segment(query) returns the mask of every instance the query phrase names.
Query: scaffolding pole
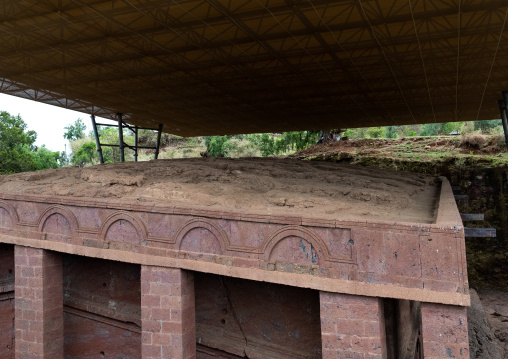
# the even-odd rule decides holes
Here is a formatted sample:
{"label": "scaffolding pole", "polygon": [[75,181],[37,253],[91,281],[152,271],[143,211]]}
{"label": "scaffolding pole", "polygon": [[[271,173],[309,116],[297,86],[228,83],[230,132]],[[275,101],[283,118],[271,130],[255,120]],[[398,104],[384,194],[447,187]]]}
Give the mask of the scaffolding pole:
{"label": "scaffolding pole", "polygon": [[99,135],[96,122],[95,119],[95,115],[91,115],[91,119],[94,133],[95,140],[96,142],[96,146],[99,158],[100,163],[103,164],[104,162],[102,151],[101,143],[100,142]]}
{"label": "scaffolding pole", "polygon": [[160,145],[161,137],[163,124],[159,124],[158,129],[157,141],[155,153],[154,159],[158,159],[159,152],[160,148]]}
{"label": "scaffolding pole", "polygon": [[[120,151],[121,162],[125,162],[125,148],[133,149],[133,158],[134,162],[138,162],[138,153],[139,149],[149,149],[155,151],[154,157],[157,159],[160,151],[160,146],[162,130],[162,124],[159,124],[158,129],[151,128],[139,127],[135,125],[130,125],[123,122],[123,113],[117,113],[117,124],[109,124],[97,123],[94,115],[91,116],[96,145],[100,163],[104,164],[104,159],[102,151],[102,147],[118,147]],[[117,144],[111,144],[101,143],[98,128],[99,126],[114,127],[118,127],[119,139]],[[156,146],[139,146],[139,129],[154,131],[157,131],[157,142]],[[129,145],[124,142],[123,131],[124,127],[132,131],[134,138],[134,145]]]}
{"label": "scaffolding pole", "polygon": [[122,115],[121,113],[117,113],[118,124],[119,138],[119,144],[120,152],[121,162],[125,162],[124,144],[123,137],[123,124]]}
{"label": "scaffolding pole", "polygon": [[505,139],[505,143],[508,149],[508,116],[507,112],[508,96],[508,91],[504,91],[502,92],[503,98],[503,100],[498,101],[501,114],[501,119],[503,127]]}

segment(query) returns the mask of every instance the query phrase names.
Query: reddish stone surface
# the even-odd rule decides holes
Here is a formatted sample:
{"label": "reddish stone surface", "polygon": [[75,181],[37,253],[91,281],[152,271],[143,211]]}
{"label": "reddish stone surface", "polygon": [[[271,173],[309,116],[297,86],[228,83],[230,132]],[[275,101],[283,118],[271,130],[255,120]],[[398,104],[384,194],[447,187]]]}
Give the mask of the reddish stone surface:
{"label": "reddish stone surface", "polygon": [[9,359],[14,358],[14,289],[14,246],[12,245],[0,244],[0,359]]}
{"label": "reddish stone surface", "polygon": [[119,321],[112,320],[99,316],[95,316],[91,315],[86,312],[74,311],[70,312],[66,311],[64,315],[65,341],[64,345],[65,359],[119,358],[126,359],[134,359],[141,358],[141,336],[139,327],[130,325]]}
{"label": "reddish stone surface", "polygon": [[[68,243],[73,245],[138,253],[253,268],[259,271],[278,271],[361,282],[442,292],[468,297],[463,233],[459,230],[461,223],[431,224],[412,224],[381,221],[339,221],[302,219],[295,222],[293,216],[257,215],[241,212],[203,211],[195,209],[136,204],[131,211],[125,211],[125,204],[120,207],[97,200],[94,207],[87,201],[74,198],[58,199],[59,204],[29,202],[12,200],[0,203],[5,217],[19,219],[13,226],[21,228],[11,233],[16,237]],[[393,289],[393,295],[400,299],[418,299],[405,296],[403,291]],[[366,290],[364,295],[372,295],[372,291]]]}
{"label": "reddish stone surface", "polygon": [[0,359],[13,359],[15,354],[14,345],[14,295],[13,291],[8,293],[1,293],[0,296]]}
{"label": "reddish stone surface", "polygon": [[8,211],[5,209],[1,207],[0,208],[0,228],[11,228],[13,225],[13,221]]}
{"label": "reddish stone surface", "polygon": [[466,307],[451,306],[439,304],[421,303],[422,327],[423,351],[424,359],[452,358],[461,359],[470,359],[469,347],[467,321]]}
{"label": "reddish stone surface", "polygon": [[0,293],[7,291],[14,290],[12,289],[9,288],[14,284],[14,272],[15,268],[14,263],[14,246],[0,243]]}
{"label": "reddish stone surface", "polygon": [[380,298],[366,297],[324,292],[320,292],[321,326],[322,337],[323,359],[342,358],[387,358],[383,303]]}
{"label": "reddish stone surface", "polygon": [[60,254],[39,249],[15,246],[15,339],[16,357],[30,358],[34,357],[53,359],[63,358],[63,300],[62,277],[62,263]]}
{"label": "reddish stone surface", "polygon": [[181,359],[195,358],[196,353],[195,320],[195,298],[193,273],[177,269],[149,266],[141,266],[141,293],[142,345],[142,355],[144,359],[160,359],[164,358]]}
{"label": "reddish stone surface", "polygon": [[72,234],[72,228],[69,222],[65,216],[59,213],[54,213],[45,218],[42,226],[41,231],[46,234],[45,239],[64,242],[68,242]]}
{"label": "reddish stone surface", "polygon": [[140,235],[134,226],[127,220],[119,219],[111,224],[107,230],[105,237],[106,240],[114,241],[118,242],[134,244],[139,244],[140,240]]}
{"label": "reddish stone surface", "polygon": [[220,254],[222,253],[221,244],[215,235],[209,229],[203,228],[195,228],[188,231],[182,239],[180,245],[180,250],[188,251],[193,252],[203,252],[207,253]]}
{"label": "reddish stone surface", "polygon": [[396,353],[398,358],[420,358],[419,353],[421,350],[421,307],[419,302],[403,300],[397,300],[395,313],[397,326]]}
{"label": "reddish stone surface", "polygon": [[216,349],[204,346],[198,344],[197,346],[196,359],[237,359],[241,358],[245,359],[245,356],[240,356],[232,354]]}
{"label": "reddish stone surface", "polygon": [[268,283],[251,281],[195,272],[196,310],[196,332],[197,342],[201,345],[202,357],[216,353],[213,350],[240,357],[257,358],[321,358],[321,337],[319,315],[319,299],[317,291]]}
{"label": "reddish stone surface", "polygon": [[72,255],[63,255],[63,268],[64,304],[69,307],[82,310],[108,318],[115,319],[122,322],[134,323],[139,326],[141,325],[141,313],[140,265],[118,262]]}
{"label": "reddish stone surface", "polygon": [[[444,183],[436,223],[400,223],[361,217],[346,219],[325,215],[321,218],[307,211],[308,217],[296,216],[275,206],[272,212],[252,213],[234,207],[229,210],[178,206],[174,202],[145,199],[115,201],[110,198],[44,197],[36,193],[0,193],[0,242],[16,243],[16,324],[18,349],[44,356],[45,346],[61,346],[62,339],[43,340],[55,334],[62,316],[61,309],[52,311],[40,304],[47,302],[48,293],[55,292],[55,305],[61,306],[60,296],[65,295],[67,328],[74,328],[65,336],[66,352],[78,353],[74,346],[85,346],[79,333],[88,333],[84,337],[88,342],[111,346],[105,355],[125,356],[142,354],[147,358],[187,358],[195,356],[196,334],[199,347],[198,357],[301,358],[318,358],[322,349],[324,358],[344,356],[381,358],[385,355],[383,301],[380,297],[468,305],[468,295],[463,232],[451,191],[446,192]],[[3,291],[8,291],[13,255],[0,258],[0,282],[4,280]],[[444,328],[443,323],[427,321],[427,333],[460,329],[460,320]],[[58,269],[57,253],[34,248],[43,248],[64,253],[64,280]],[[194,279],[192,270],[224,275],[196,275],[196,310],[194,306]],[[412,348],[415,328],[411,326],[412,335],[397,339]],[[391,331],[390,344],[405,328],[400,325],[399,332]],[[106,342],[101,333],[112,326],[110,338]],[[429,336],[427,349],[440,345]],[[412,310],[404,317],[417,322]],[[122,347],[137,348],[138,352],[123,351]],[[355,295],[333,294],[327,292],[343,292]],[[98,352],[90,349],[91,357]]]}

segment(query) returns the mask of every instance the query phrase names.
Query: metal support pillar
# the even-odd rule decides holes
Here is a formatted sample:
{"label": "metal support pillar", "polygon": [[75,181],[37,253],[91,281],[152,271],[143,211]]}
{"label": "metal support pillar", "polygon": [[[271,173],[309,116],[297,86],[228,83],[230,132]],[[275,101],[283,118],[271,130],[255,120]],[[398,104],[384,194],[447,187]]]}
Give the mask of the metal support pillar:
{"label": "metal support pillar", "polygon": [[138,126],[135,126],[133,130],[132,130],[134,134],[134,149],[133,147],[134,155],[134,162],[137,162],[138,158],[138,130],[139,130]]}
{"label": "metal support pillar", "polygon": [[125,162],[124,146],[123,135],[123,124],[122,115],[121,113],[117,113],[118,124],[119,136],[119,146],[120,152],[121,162]]}
{"label": "metal support pillar", "polygon": [[[102,147],[118,147],[120,151],[121,162],[125,162],[125,148],[129,148],[133,150],[134,154],[133,153],[134,162],[138,162],[138,151],[141,149],[146,149],[155,150],[155,159],[157,159],[159,153],[162,128],[162,124],[158,125],[158,129],[140,127],[128,124],[123,122],[123,113],[117,113],[118,125],[96,123],[94,115],[91,115],[97,149],[99,154],[100,164],[104,163],[102,151]],[[101,143],[98,131],[98,126],[113,127],[118,127],[119,133],[119,139],[118,144],[113,144]],[[157,140],[157,146],[139,146],[139,129],[154,131],[158,131]],[[134,138],[134,143],[132,146],[127,144],[124,142],[123,133],[124,127],[132,131]]]}
{"label": "metal support pillar", "polygon": [[100,163],[103,164],[104,162],[101,145],[98,132],[97,126],[94,115],[91,115],[91,119],[94,133],[95,140],[96,142],[96,146],[99,158]]}
{"label": "metal support pillar", "polygon": [[158,159],[159,152],[160,148],[160,143],[162,131],[162,124],[159,124],[158,129],[157,141],[155,153],[154,159]]}
{"label": "metal support pillar", "polygon": [[498,101],[501,114],[501,118],[505,137],[505,143],[508,148],[508,117],[507,110],[508,98],[508,94],[507,90],[502,92],[503,96],[503,100]]}

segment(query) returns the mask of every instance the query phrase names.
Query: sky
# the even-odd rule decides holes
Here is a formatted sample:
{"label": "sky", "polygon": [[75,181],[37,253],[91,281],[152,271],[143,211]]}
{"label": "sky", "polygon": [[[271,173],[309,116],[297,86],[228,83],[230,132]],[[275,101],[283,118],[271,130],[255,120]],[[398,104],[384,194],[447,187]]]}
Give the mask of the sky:
{"label": "sky", "polygon": [[[90,117],[88,114],[78,112],[21,98],[0,93],[0,111],[5,111],[15,116],[19,114],[30,130],[36,131],[37,135],[37,140],[35,144],[39,146],[45,145],[51,151],[66,151],[70,154],[70,146],[68,141],[64,139],[63,134],[67,131],[63,128],[74,123],[77,119],[81,118],[87,127],[86,131],[87,135],[92,129]],[[97,117],[96,121],[102,123],[113,123],[109,120]]]}

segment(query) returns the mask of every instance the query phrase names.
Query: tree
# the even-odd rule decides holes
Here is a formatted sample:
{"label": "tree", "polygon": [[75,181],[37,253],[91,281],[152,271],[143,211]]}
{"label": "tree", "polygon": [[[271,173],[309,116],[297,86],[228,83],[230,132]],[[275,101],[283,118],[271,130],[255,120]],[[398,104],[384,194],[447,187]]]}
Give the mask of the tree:
{"label": "tree", "polygon": [[385,137],[388,138],[397,138],[397,134],[398,126],[387,126],[385,132]]}
{"label": "tree", "polygon": [[93,164],[98,162],[98,157],[96,149],[96,145],[92,142],[86,142],[73,154],[72,159],[72,164],[76,166],[83,167],[86,165]]}
{"label": "tree", "polygon": [[423,136],[435,136],[441,133],[444,133],[444,129],[445,123],[428,123],[422,125],[422,130],[420,134]]}
{"label": "tree", "polygon": [[205,136],[205,144],[207,148],[208,153],[213,157],[222,156],[227,156],[227,153],[230,148],[230,144],[228,140],[231,136],[226,135],[224,136]]}
{"label": "tree", "polygon": [[74,124],[75,125],[69,125],[63,128],[68,131],[64,133],[63,137],[69,141],[73,141],[85,137],[85,134],[86,126],[83,122],[82,119],[77,119]]}
{"label": "tree", "polygon": [[474,121],[474,128],[475,130],[479,130],[486,133],[493,129],[494,128],[501,125],[501,121],[499,120],[484,120],[482,121]]}
{"label": "tree", "polygon": [[20,116],[13,116],[3,110],[0,114],[0,174],[6,174],[27,171],[32,171],[37,169],[37,165],[33,153],[36,149],[34,144],[37,136],[36,132],[31,130],[27,132],[27,126]]}
{"label": "tree", "polygon": [[379,138],[384,137],[385,131],[385,127],[371,127],[367,129],[367,137],[370,138]]}
{"label": "tree", "polygon": [[36,163],[37,170],[48,169],[52,168],[54,169],[60,167],[59,161],[60,161],[62,155],[58,151],[54,152],[49,150],[44,145],[40,147],[34,153],[34,160]]}

